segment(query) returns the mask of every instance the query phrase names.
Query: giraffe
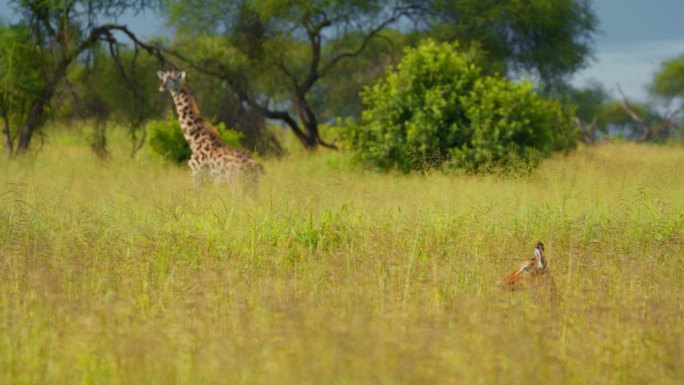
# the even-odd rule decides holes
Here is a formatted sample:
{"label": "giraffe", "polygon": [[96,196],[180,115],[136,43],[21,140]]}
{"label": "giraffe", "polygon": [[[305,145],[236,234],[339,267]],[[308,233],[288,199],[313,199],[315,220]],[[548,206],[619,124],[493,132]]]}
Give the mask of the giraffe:
{"label": "giraffe", "polygon": [[209,177],[218,182],[224,181],[229,182],[247,182],[251,187],[255,187],[263,168],[252,156],[248,151],[226,145],[221,141],[218,131],[201,117],[199,109],[190,91],[186,85],[181,83],[185,78],[185,72],[171,69],[156,72],[161,82],[159,89],[160,92],[170,91],[174,102],[182,132],[191,149],[192,154],[188,163],[196,187],[201,186]]}
{"label": "giraffe", "polygon": [[525,287],[536,287],[541,289],[548,290],[552,298],[556,299],[557,295],[556,285],[547,263],[545,255],[543,242],[539,241],[535,247],[533,257],[523,263],[515,270],[500,281],[500,285],[505,288],[512,290],[516,290]]}

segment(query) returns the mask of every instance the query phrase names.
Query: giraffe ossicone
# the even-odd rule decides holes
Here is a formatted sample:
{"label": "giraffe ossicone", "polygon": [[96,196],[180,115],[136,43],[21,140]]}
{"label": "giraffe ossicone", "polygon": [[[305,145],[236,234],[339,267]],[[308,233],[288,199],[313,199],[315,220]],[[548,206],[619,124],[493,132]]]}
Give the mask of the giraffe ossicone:
{"label": "giraffe ossicone", "polygon": [[227,145],[221,141],[218,131],[201,117],[199,109],[188,87],[182,82],[185,78],[185,71],[173,70],[158,71],[157,75],[161,82],[159,88],[160,92],[169,91],[172,96],[183,136],[190,146],[192,153],[188,164],[193,177],[193,183],[197,186],[202,185],[209,179],[219,182],[236,183],[247,183],[254,187],[258,181],[259,176],[263,171],[261,166],[248,151]]}

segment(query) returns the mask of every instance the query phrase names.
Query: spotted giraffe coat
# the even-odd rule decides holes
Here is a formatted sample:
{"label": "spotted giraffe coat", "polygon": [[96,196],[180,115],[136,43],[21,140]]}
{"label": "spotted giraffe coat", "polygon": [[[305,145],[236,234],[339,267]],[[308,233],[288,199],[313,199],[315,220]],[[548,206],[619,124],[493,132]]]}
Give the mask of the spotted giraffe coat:
{"label": "spotted giraffe coat", "polygon": [[218,181],[232,182],[237,179],[242,179],[248,182],[256,183],[262,168],[248,151],[227,145],[222,142],[216,129],[203,119],[192,95],[186,85],[179,82],[186,76],[184,72],[169,70],[158,74],[162,82],[159,91],[169,90],[173,98],[182,132],[191,149],[192,154],[188,164],[193,176],[193,180],[196,185],[202,184],[209,178]]}

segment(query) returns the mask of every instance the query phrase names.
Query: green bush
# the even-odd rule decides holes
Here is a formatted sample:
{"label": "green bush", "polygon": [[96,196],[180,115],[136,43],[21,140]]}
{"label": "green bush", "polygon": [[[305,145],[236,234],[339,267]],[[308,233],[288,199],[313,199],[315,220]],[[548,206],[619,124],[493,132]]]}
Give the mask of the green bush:
{"label": "green bush", "polygon": [[[168,114],[169,118],[165,120],[155,120],[148,123],[147,128],[150,136],[149,143],[152,151],[160,155],[164,158],[179,163],[187,161],[191,155],[191,150],[183,135],[178,122],[175,118],[173,114]],[[214,126],[219,133],[221,138],[224,143],[235,147],[240,147],[240,140],[242,137],[242,133],[229,129],[223,123],[219,123]]]}
{"label": "green bush", "polygon": [[575,147],[577,133],[571,118],[572,111],[553,100],[544,99],[534,91],[531,82],[514,83],[500,76],[484,76],[481,69],[474,63],[474,55],[459,51],[457,44],[439,44],[428,40],[416,48],[408,49],[396,69],[391,70],[377,83],[364,89],[361,95],[364,106],[360,123],[346,124],[342,131],[342,139],[358,161],[382,170],[399,170],[405,172],[435,167],[473,171],[483,170],[493,165],[498,166],[516,163],[534,166],[540,158],[556,150],[566,150]]}

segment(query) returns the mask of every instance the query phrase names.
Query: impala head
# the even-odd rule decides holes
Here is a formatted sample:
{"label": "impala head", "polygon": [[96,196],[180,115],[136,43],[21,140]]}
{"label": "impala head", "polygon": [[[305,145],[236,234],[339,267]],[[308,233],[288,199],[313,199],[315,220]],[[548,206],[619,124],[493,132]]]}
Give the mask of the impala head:
{"label": "impala head", "polygon": [[173,93],[179,92],[181,89],[181,82],[185,77],[185,72],[183,71],[171,69],[172,70],[158,71],[157,75],[161,81],[159,89],[160,92],[165,92],[167,89]]}
{"label": "impala head", "polygon": [[543,242],[539,241],[536,245],[535,247],[534,254],[535,258],[536,258],[540,268],[545,268],[546,266],[546,261],[544,251],[544,246]]}

